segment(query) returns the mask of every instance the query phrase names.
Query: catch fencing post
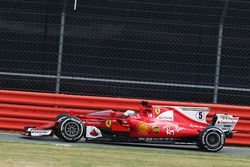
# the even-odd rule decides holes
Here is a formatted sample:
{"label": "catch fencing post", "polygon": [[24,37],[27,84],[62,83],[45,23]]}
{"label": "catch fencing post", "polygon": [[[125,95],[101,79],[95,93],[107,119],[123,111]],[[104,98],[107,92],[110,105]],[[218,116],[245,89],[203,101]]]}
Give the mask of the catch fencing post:
{"label": "catch fencing post", "polygon": [[65,20],[66,13],[67,1],[69,0],[64,0],[63,9],[62,8],[61,19],[60,29],[59,40],[59,45],[58,56],[57,69],[56,86],[56,93],[60,93],[60,82],[61,78],[62,64],[63,50],[64,40],[64,36]]}
{"label": "catch fencing post", "polygon": [[214,94],[213,103],[217,103],[218,99],[218,94],[219,84],[220,74],[221,60],[222,46],[223,38],[223,34],[224,22],[228,7],[229,1],[230,0],[226,0],[224,6],[220,21],[219,26],[218,40],[217,47],[217,57],[216,66],[215,77],[214,90]]}

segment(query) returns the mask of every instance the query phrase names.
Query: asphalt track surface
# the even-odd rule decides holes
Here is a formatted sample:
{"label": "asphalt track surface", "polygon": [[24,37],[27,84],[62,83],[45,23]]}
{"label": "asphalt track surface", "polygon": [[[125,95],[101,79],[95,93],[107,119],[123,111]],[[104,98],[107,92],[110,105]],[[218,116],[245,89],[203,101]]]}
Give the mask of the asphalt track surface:
{"label": "asphalt track surface", "polygon": [[[131,147],[140,149],[142,148],[159,149],[163,149],[169,151],[181,151],[198,152],[202,153],[202,151],[195,146],[193,145],[179,145],[159,144],[135,143],[117,142],[86,142],[80,141],[76,143],[67,143],[58,139],[59,138],[53,137],[33,137],[33,138],[20,135],[21,134],[10,133],[0,132],[0,141],[14,142],[29,143],[47,144],[51,144],[61,146],[70,146],[74,145],[85,146],[91,146],[96,147],[100,146],[109,147]],[[214,154],[222,154],[241,155],[249,155],[250,157],[250,148],[248,147],[228,147],[226,146],[220,151],[216,153],[211,153]]]}

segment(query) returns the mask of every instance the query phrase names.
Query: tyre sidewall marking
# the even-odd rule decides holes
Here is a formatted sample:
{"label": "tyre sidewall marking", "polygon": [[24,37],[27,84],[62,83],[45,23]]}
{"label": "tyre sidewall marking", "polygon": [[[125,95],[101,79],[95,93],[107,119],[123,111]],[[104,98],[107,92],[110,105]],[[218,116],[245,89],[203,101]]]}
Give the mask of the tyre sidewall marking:
{"label": "tyre sidewall marking", "polygon": [[[225,142],[223,141],[225,140],[223,132],[219,129],[217,128],[209,128],[203,133],[202,138],[202,143],[205,148],[210,151],[215,151],[221,149],[221,147],[223,147]],[[218,133],[218,134],[220,137],[220,143],[221,145],[219,147],[213,148],[207,144],[205,139],[210,131],[212,131]]]}
{"label": "tyre sidewall marking", "polygon": [[[60,131],[62,136],[68,140],[70,141],[75,140],[76,140],[82,137],[84,127],[83,129],[83,125],[81,121],[77,119],[71,117],[69,118],[68,118],[64,120],[63,121],[61,125]],[[79,127],[81,131],[80,134],[78,131],[79,135],[76,135],[79,137],[69,138],[66,134],[65,136],[64,129],[64,124],[69,121],[73,121],[79,124]]]}

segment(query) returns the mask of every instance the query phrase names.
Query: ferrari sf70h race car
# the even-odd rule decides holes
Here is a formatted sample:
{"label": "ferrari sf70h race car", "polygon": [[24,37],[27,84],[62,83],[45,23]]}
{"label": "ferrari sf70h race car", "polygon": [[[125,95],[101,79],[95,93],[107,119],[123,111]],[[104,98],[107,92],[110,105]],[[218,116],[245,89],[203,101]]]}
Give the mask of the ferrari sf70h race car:
{"label": "ferrari sf70h race car", "polygon": [[84,137],[86,141],[102,140],[116,141],[137,142],[180,143],[190,143],[195,144],[202,150],[214,152],[221,150],[225,144],[225,138],[233,138],[233,130],[238,121],[239,117],[233,117],[232,115],[222,114],[216,114],[214,115],[210,124],[205,121],[210,108],[202,107],[165,106],[151,105],[143,100],[137,112],[131,110],[123,111],[103,110],[84,115],[64,114],[59,115],[53,123],[38,127],[24,127],[23,135],[30,136],[51,136],[55,135],[62,140],[69,142],[75,142]]}

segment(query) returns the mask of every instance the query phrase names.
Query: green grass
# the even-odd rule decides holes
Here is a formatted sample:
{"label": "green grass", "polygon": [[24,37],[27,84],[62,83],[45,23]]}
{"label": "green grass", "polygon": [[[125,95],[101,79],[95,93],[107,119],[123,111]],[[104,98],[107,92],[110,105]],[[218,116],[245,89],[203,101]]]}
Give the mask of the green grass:
{"label": "green grass", "polygon": [[0,166],[3,167],[86,167],[105,167],[103,166],[112,167],[141,167],[145,166],[156,167],[160,166],[169,167],[235,167],[250,167],[250,156],[245,156],[229,155],[218,153],[213,153],[178,151],[171,151],[155,149],[141,148],[110,147],[104,146],[98,146],[74,145],[69,147],[52,145],[21,143],[16,143],[0,142]]}

